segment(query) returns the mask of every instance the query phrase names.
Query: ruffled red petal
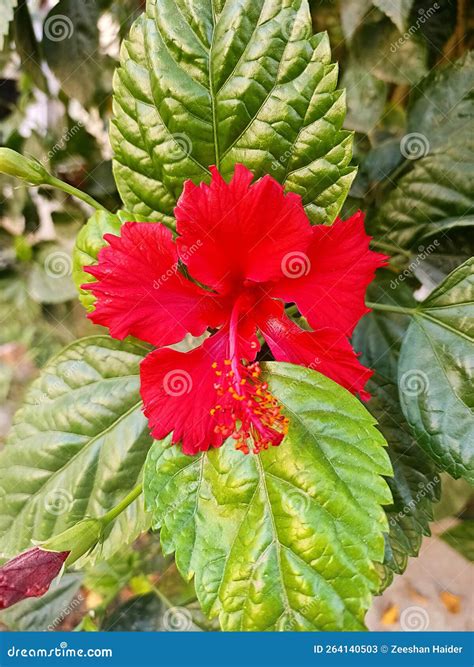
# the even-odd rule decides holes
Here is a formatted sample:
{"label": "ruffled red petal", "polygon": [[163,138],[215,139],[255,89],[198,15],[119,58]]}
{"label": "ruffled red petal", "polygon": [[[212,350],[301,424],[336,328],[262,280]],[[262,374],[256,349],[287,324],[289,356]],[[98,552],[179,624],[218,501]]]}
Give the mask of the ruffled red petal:
{"label": "ruffled red petal", "polygon": [[109,245],[100,250],[97,265],[83,268],[96,278],[97,282],[83,285],[84,289],[90,290],[97,298],[95,310],[87,316],[95,323],[108,327],[112,336],[119,339],[131,335],[157,346],[179,342],[189,332],[196,336],[201,335],[209,325],[216,326],[222,317],[217,303],[210,294],[184,277],[180,271],[177,250],[170,230],[160,224],[128,222],[122,226],[120,236],[108,234],[104,236]]}
{"label": "ruffled red petal", "polygon": [[325,328],[313,332],[303,330],[284,315],[279,317],[270,317],[260,324],[260,328],[274,356],[277,361],[284,361],[304,366],[322,373],[355,394],[359,394],[361,399],[368,400],[370,395],[364,388],[373,371],[365,367],[359,362],[358,357],[345,335],[334,329]]}
{"label": "ruffled red petal", "polygon": [[332,226],[318,225],[313,227],[313,237],[306,254],[301,255],[285,273],[285,276],[272,288],[272,295],[283,299],[287,302],[296,302],[299,309],[314,329],[329,327],[350,335],[361,317],[370,311],[365,305],[366,289],[375,276],[375,270],[386,263],[387,257],[369,249],[370,237],[365,233],[363,212],[358,212],[346,221],[338,219]]}
{"label": "ruffled red petal", "polygon": [[299,196],[293,193],[284,193],[283,187],[268,174],[252,185],[253,174],[239,163],[230,182],[226,183],[215,167],[211,168],[212,178],[210,185],[202,183],[198,186],[190,181],[185,182],[184,190],[175,211],[179,236],[177,241],[181,258],[188,267],[194,278],[222,293],[230,292],[232,288],[246,280],[261,282],[271,281],[281,276],[281,267],[291,255],[305,250],[311,238],[311,227]]}
{"label": "ruffled red petal", "polygon": [[[215,429],[219,423],[217,417],[210,412],[228,399],[218,395],[218,377],[216,373],[222,373],[230,354],[229,331],[223,328],[216,334],[205,340],[201,346],[186,353],[168,349],[156,350],[147,356],[141,364],[141,394],[144,404],[144,412],[149,421],[151,432],[154,438],[161,439],[173,431],[173,443],[182,443],[183,452],[192,455],[210,448],[221,446],[228,435]],[[246,324],[239,338],[239,349],[238,354],[250,361],[254,359],[260,347],[254,331],[253,333]]]}

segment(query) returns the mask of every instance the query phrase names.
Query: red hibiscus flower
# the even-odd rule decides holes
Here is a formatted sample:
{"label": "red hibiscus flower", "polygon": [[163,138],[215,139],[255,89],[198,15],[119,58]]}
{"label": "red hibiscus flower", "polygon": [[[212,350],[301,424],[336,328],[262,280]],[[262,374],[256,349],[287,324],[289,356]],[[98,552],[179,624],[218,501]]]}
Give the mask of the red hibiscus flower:
{"label": "red hibiscus flower", "polygon": [[38,547],[34,547],[9,561],[0,568],[0,609],[6,608],[26,598],[42,596],[48,590],[51,583],[59,574],[70,552],[54,552],[45,550]]}
{"label": "red hibiscus flower", "polygon": [[[247,453],[280,443],[287,429],[287,422],[262,379],[256,357],[261,347],[260,333],[277,361],[285,361],[314,368],[363,398],[369,397],[363,389],[372,372],[361,365],[348,339],[359,319],[368,311],[364,300],[366,288],[387,258],[370,250],[361,212],[346,221],[337,220],[332,226],[310,226],[299,195],[288,193],[269,175],[252,184],[253,174],[242,165],[237,165],[232,179],[228,184],[214,167],[210,185],[187,183],[175,210],[178,239],[162,224],[126,222],[119,236],[105,235],[108,245],[101,250],[97,265],[85,269],[98,280],[83,286],[97,296],[96,310],[88,316],[96,323],[107,326],[114,337],[122,339],[131,334],[158,347],[141,363],[141,394],[153,437],[160,439],[173,431],[173,443],[181,442],[187,455],[219,446],[232,434],[238,448]],[[212,334],[198,347],[186,353],[164,347],[180,342],[187,332],[197,337],[210,330]],[[285,315],[284,304],[294,302],[313,330],[303,330]]]}

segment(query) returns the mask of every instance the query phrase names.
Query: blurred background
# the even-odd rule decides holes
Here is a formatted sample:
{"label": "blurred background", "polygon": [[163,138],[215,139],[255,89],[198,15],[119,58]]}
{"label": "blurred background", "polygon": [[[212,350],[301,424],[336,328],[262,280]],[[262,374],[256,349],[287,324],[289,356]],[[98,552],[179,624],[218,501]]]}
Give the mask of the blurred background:
{"label": "blurred background", "polygon": [[[462,0],[312,0],[314,31],[329,31],[334,60],[340,61],[341,86],[347,88],[347,128],[355,131],[354,162],[360,168],[345,207],[345,214],[359,208],[368,213],[368,222],[394,216],[387,198],[401,179],[434,149],[439,154],[465,149],[463,138],[458,136],[456,122],[448,116],[442,137],[423,134],[423,128],[432,124],[433,98],[424,103],[425,83],[462,75],[464,87],[470,79],[471,99],[474,86],[474,60],[468,51],[474,47],[474,3]],[[107,125],[112,112],[112,77],[119,58],[120,42],[145,4],[143,0],[0,0],[0,144],[35,157],[63,180],[83,190],[110,209],[118,209],[120,202],[113,178]],[[64,345],[93,330],[77,298],[71,278],[71,252],[76,234],[91,213],[87,206],[54,190],[30,188],[0,175],[0,447],[25,389],[45,362]],[[153,572],[168,571],[159,591],[179,592],[180,600],[193,600],[192,590],[182,585],[172,564],[167,571],[155,538],[145,535],[134,548],[83,576],[69,575],[46,603],[28,602],[0,615],[3,626],[13,629],[72,629],[80,620],[82,629],[96,629],[98,622],[117,630],[154,630],[162,602],[153,585]],[[434,536],[425,540],[420,559],[412,559],[407,570],[375,602],[367,620],[371,629],[400,629],[400,616],[409,605],[432,630],[467,630],[472,616],[472,566],[474,537],[456,537],[457,518],[474,518],[474,500],[466,483],[446,478],[433,529]],[[404,279],[427,291],[472,253],[473,239],[468,227],[448,228],[434,252],[419,251],[415,236],[407,240],[402,259],[410,268]],[[432,197],[430,219],[454,219],[462,192],[449,193],[441,171],[425,167],[419,175]],[[441,90],[434,107],[458,103]],[[473,153],[465,159],[466,183],[472,183]],[[127,611],[127,603],[139,594],[143,601]],[[199,627],[207,624],[197,611],[193,621]],[[462,72],[453,74],[454,62],[463,62]],[[473,111],[467,106],[458,110],[458,118]]]}

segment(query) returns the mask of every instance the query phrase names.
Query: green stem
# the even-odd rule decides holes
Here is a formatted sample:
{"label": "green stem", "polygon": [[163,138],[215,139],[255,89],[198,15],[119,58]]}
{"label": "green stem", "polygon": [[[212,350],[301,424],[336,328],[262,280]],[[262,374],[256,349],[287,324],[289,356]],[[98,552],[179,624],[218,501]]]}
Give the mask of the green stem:
{"label": "green stem", "polygon": [[384,311],[397,313],[414,315],[417,311],[416,308],[408,308],[386,304],[382,304],[370,302],[366,302],[366,306],[374,310]]}
{"label": "green stem", "polygon": [[121,513],[133,502],[140,496],[143,491],[143,484],[139,484],[116,506],[113,508],[100,519],[105,526],[112,522]]}
{"label": "green stem", "polygon": [[410,259],[413,255],[408,251],[401,248],[393,244],[381,241],[373,240],[371,242],[371,246],[377,249],[384,250],[390,253],[400,254],[405,256]]}
{"label": "green stem", "polygon": [[103,211],[107,211],[107,209],[86,193],[80,190],[69,184],[64,182],[57,178],[51,175],[49,178],[47,185],[58,188],[58,189],[83,201],[95,209]]}

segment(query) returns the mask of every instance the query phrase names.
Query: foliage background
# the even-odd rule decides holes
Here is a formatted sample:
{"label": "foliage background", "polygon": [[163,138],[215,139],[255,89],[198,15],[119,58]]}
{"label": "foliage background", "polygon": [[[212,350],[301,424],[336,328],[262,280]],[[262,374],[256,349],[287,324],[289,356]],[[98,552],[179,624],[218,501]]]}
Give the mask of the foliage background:
{"label": "foliage background", "polygon": [[[354,164],[360,168],[343,211],[366,210],[369,229],[388,245],[396,268],[375,286],[371,299],[401,303],[412,290],[425,297],[449,272],[473,254],[472,205],[474,158],[472,117],[474,6],[462,0],[362,0],[312,1],[314,31],[329,33],[334,61],[340,64],[342,86],[347,88],[348,112],[345,127],[355,131]],[[84,190],[114,211],[121,204],[112,175],[108,123],[111,116],[112,76],[118,62],[120,42],[145,4],[137,0],[59,0],[0,0],[0,25],[5,33],[0,58],[0,144],[33,156],[68,183]],[[65,345],[92,331],[73,286],[71,252],[75,238],[90,213],[86,206],[56,191],[30,188],[0,175],[0,438],[5,436],[26,387],[49,358]],[[177,629],[184,623],[212,629],[197,610],[193,588],[181,581],[171,560],[162,556],[155,537],[145,534],[131,550],[82,574],[69,574],[47,599],[33,602],[0,616],[7,628],[71,628],[80,623],[84,629]],[[474,518],[474,503],[466,484],[444,476],[441,501],[436,507],[436,516],[455,528]],[[438,479],[417,502],[417,512],[403,519],[423,524],[414,526],[410,548],[415,554],[432,518],[432,504],[440,495]],[[374,391],[373,411],[388,431],[400,418],[386,409],[386,398]],[[449,614],[461,601],[442,597],[443,587],[424,601],[413,600],[428,611],[441,600]],[[386,613],[372,622],[398,627],[399,608],[388,599]],[[445,539],[453,547],[465,552],[466,535],[452,532]],[[374,319],[355,335],[366,336],[385,323]],[[390,358],[376,366],[379,378],[390,378]],[[407,558],[394,550],[394,572],[404,570]],[[69,18],[65,24],[48,31],[56,14]],[[170,604],[190,611],[169,614]],[[425,482],[437,476],[428,465]]]}

